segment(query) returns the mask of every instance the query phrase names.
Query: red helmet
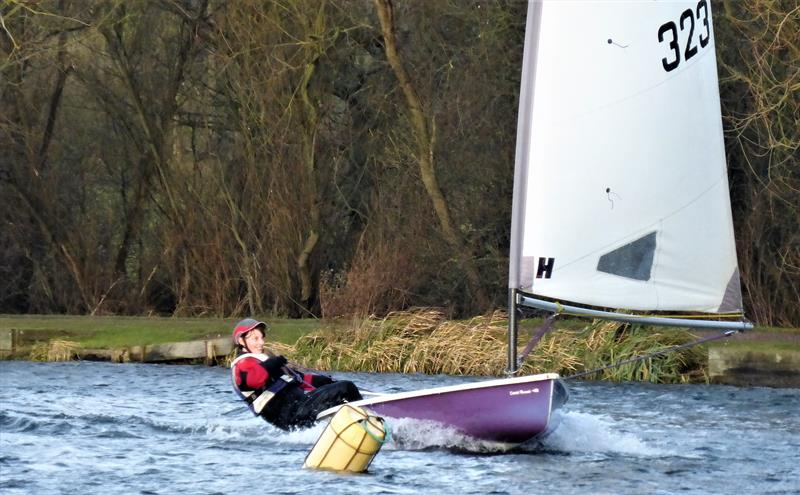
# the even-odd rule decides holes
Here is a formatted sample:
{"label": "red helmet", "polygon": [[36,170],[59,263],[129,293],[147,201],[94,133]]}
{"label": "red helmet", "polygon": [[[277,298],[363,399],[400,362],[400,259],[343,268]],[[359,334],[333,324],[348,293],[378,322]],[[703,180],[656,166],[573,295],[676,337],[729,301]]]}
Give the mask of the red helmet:
{"label": "red helmet", "polygon": [[265,323],[251,318],[247,318],[240,321],[236,324],[232,334],[232,338],[235,345],[239,345],[239,337],[249,332],[254,329],[259,328],[262,330],[262,334],[266,331],[268,327]]}

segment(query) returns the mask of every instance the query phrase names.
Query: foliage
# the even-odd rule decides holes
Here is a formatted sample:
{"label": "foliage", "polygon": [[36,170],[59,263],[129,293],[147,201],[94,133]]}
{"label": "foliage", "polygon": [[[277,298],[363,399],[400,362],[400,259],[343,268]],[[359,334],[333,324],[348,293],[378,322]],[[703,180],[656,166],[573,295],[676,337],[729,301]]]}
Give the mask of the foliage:
{"label": "foliage", "polygon": [[[587,344],[582,360],[584,370],[593,370],[635,357],[643,356],[690,342],[694,340],[688,332],[677,330],[658,330],[651,328],[614,322],[596,321],[583,332],[578,340]],[[704,348],[697,346],[608,369],[590,376],[590,378],[620,381],[648,381],[656,383],[666,383],[705,380],[706,353]]]}
{"label": "foliage", "polygon": [[800,320],[800,232],[797,225],[800,218],[800,67],[800,6],[795,0],[725,0],[717,15],[720,86],[725,124],[734,213],[738,231],[737,245],[745,298],[749,312],[760,324],[795,326]]}
{"label": "foliage", "polygon": [[[268,314],[294,317],[384,314],[413,306],[443,306],[447,314],[469,317],[504,305],[517,104],[526,3],[512,0],[489,2],[355,2],[348,0],[259,2],[110,0],[105,2],[34,1],[0,4],[0,312],[201,316]],[[800,187],[797,170],[798,126],[798,7],[793,0],[722,0],[713,2],[734,213],[746,309],[761,325],[800,325],[800,241],[797,224]],[[392,24],[381,25],[380,7],[392,9]]]}

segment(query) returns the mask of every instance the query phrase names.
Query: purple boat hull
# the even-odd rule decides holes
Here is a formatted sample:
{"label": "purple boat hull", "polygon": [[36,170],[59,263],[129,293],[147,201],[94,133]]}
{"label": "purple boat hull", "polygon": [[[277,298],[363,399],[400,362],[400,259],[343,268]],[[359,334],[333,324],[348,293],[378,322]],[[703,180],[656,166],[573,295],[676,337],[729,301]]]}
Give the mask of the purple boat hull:
{"label": "purple boat hull", "polygon": [[[382,395],[351,403],[368,409],[381,416],[392,418],[408,418],[438,422],[477,439],[514,444],[525,442],[547,431],[550,425],[552,412],[566,401],[566,390],[559,380],[557,374],[538,375],[478,382],[462,385],[435,388],[416,391]],[[321,412],[320,417],[325,417],[335,412],[335,408]]]}

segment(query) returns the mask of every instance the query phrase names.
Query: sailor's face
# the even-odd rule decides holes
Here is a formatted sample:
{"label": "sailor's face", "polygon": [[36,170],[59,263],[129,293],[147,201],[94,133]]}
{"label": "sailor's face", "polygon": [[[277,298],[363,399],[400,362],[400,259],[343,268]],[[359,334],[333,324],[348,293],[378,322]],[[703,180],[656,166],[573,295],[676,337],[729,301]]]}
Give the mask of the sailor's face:
{"label": "sailor's face", "polygon": [[264,341],[264,337],[261,331],[257,329],[254,329],[246,334],[243,339],[245,347],[249,352],[257,354],[263,353]]}

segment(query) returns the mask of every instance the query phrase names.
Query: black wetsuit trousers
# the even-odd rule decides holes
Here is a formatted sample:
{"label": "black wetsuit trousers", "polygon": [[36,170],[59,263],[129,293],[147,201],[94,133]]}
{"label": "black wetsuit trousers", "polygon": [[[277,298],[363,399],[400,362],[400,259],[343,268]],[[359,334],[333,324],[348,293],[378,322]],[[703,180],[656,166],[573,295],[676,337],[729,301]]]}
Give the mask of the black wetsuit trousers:
{"label": "black wetsuit trousers", "polygon": [[284,430],[309,427],[316,423],[316,416],[324,410],[337,405],[362,399],[357,387],[351,381],[337,381],[318,388],[306,394],[298,389],[293,389],[286,394],[281,393],[266,407],[269,411],[264,414],[265,419],[276,426]]}

